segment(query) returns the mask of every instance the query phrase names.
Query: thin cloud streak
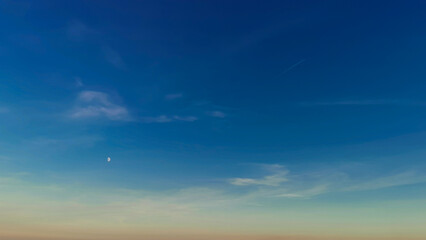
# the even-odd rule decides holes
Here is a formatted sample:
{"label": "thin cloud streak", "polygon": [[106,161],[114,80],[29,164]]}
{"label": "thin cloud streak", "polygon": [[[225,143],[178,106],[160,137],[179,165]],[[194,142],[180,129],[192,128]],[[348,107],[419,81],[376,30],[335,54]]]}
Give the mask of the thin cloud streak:
{"label": "thin cloud streak", "polygon": [[160,115],[162,116],[152,117],[142,117],[141,120],[142,122],[147,123],[165,123],[172,122],[173,120],[173,119],[165,115]]}
{"label": "thin cloud streak", "polygon": [[226,114],[224,112],[220,111],[210,111],[206,113],[209,116],[219,118],[225,118],[226,116]]}
{"label": "thin cloud streak", "polygon": [[116,103],[112,101],[109,95],[103,92],[95,91],[82,91],[78,96],[76,101],[77,105],[72,111],[70,115],[71,119],[86,119],[104,117],[111,120],[118,121],[127,121],[131,120],[130,114],[127,109],[123,106]]}
{"label": "thin cloud streak", "polygon": [[397,173],[392,175],[380,177],[370,180],[352,185],[344,188],[343,191],[360,191],[373,190],[385,188],[401,186],[414,184],[426,182],[426,176],[423,175],[415,171],[404,171],[406,172]]}
{"label": "thin cloud streak", "polygon": [[149,116],[139,117],[139,118],[130,116],[128,109],[122,105],[112,100],[112,98],[106,93],[98,91],[81,91],[76,100],[76,105],[71,111],[68,115],[69,118],[79,120],[85,119],[104,118],[115,121],[135,121],[143,123],[159,123],[182,122],[194,122],[198,120],[198,117],[189,115],[188,116],[176,115],[169,115]]}
{"label": "thin cloud streak", "polygon": [[79,88],[84,86],[84,85],[80,77],[75,77],[75,84],[76,88]]}
{"label": "thin cloud streak", "polygon": [[172,94],[169,94],[165,95],[165,99],[168,100],[173,100],[178,99],[183,97],[183,94],[181,93],[176,93]]}
{"label": "thin cloud streak", "polygon": [[314,172],[310,174],[296,175],[290,173],[284,166],[277,164],[271,165],[264,165],[262,169],[268,169],[272,173],[261,178],[234,178],[228,179],[228,183],[235,186],[258,186],[259,188],[253,190],[249,195],[254,199],[266,197],[297,198],[310,198],[316,196],[334,192],[350,192],[374,190],[408,185],[422,183],[426,183],[426,177],[417,171],[406,171],[394,174],[387,175],[379,177],[371,177],[364,179],[358,179],[353,175],[339,171],[332,171]]}
{"label": "thin cloud streak", "polygon": [[189,122],[193,122],[197,120],[198,120],[198,118],[193,116],[179,116],[175,115],[174,117],[173,115],[173,119],[179,121]]}
{"label": "thin cloud streak", "polygon": [[126,65],[123,60],[120,54],[116,51],[111,48],[112,47],[107,46],[103,46],[102,49],[102,51],[106,60],[115,67],[122,70],[126,69]]}
{"label": "thin cloud streak", "polygon": [[323,194],[329,191],[329,185],[327,184],[318,184],[320,185],[313,186],[307,189],[296,191],[298,190],[295,191],[280,193],[274,196],[274,197],[289,198],[308,198],[319,195]]}
{"label": "thin cloud streak", "polygon": [[70,39],[76,41],[81,41],[85,39],[88,35],[95,33],[95,30],[92,29],[82,22],[78,20],[74,20],[70,22],[69,23],[67,29],[67,34]]}
{"label": "thin cloud streak", "polygon": [[167,123],[176,121],[187,122],[193,122],[198,120],[198,118],[194,116],[183,116],[173,115],[175,116],[159,115],[161,116],[151,117],[142,117],[141,120],[144,123]]}
{"label": "thin cloud streak", "polygon": [[9,108],[5,107],[0,107],[0,114],[10,113],[8,112],[10,112]]}
{"label": "thin cloud streak", "polygon": [[262,178],[235,178],[229,179],[229,183],[233,185],[240,186],[260,185],[269,186],[278,186],[282,183],[288,181],[287,177],[288,171],[283,166],[279,165],[269,165],[264,167],[271,171],[269,172],[273,172],[273,174],[266,176]]}
{"label": "thin cloud streak", "polygon": [[303,59],[299,61],[287,68],[275,77],[274,79],[276,79],[283,76],[284,75],[304,62],[307,60]]}

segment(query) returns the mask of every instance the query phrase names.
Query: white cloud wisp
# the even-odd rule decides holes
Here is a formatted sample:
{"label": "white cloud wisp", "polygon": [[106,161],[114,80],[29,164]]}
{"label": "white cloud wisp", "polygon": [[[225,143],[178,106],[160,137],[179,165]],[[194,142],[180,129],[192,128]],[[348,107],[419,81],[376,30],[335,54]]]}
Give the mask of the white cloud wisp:
{"label": "white cloud wisp", "polygon": [[72,112],[70,116],[74,119],[83,119],[104,117],[110,120],[117,121],[127,121],[131,120],[128,110],[123,106],[119,104],[112,101],[109,95],[103,92],[95,91],[81,91],[77,98],[77,106]]}

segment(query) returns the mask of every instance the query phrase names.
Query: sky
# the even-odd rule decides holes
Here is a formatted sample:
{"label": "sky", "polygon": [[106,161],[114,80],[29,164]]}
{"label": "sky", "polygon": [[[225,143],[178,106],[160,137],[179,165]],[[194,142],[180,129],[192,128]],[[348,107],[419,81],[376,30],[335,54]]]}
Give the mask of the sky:
{"label": "sky", "polygon": [[161,240],[371,240],[376,239],[413,240],[426,239],[426,95],[426,14],[426,4],[422,1],[229,1],[216,0],[194,1],[53,1],[0,0],[0,238],[10,240],[99,240],[138,239]]}

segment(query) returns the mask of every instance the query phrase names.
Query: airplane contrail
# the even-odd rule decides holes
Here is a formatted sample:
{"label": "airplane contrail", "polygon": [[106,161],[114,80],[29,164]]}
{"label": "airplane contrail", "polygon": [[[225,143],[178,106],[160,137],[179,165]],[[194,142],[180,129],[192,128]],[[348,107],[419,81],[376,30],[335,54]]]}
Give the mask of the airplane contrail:
{"label": "airplane contrail", "polygon": [[282,72],[274,78],[277,78],[285,74],[294,68],[301,64],[306,60],[304,59],[303,59],[299,61],[289,67]]}

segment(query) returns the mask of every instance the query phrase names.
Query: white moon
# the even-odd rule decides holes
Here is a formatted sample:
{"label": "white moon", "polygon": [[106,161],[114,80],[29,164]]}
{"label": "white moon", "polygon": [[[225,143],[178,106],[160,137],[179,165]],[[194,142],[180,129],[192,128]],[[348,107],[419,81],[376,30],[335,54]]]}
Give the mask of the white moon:
{"label": "white moon", "polygon": [[111,162],[111,158],[109,157],[107,157],[107,162]]}

